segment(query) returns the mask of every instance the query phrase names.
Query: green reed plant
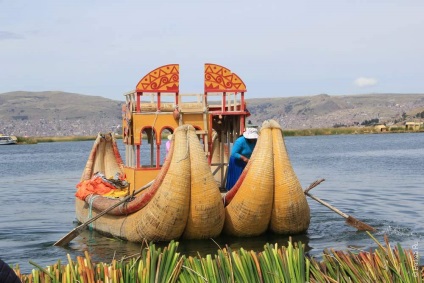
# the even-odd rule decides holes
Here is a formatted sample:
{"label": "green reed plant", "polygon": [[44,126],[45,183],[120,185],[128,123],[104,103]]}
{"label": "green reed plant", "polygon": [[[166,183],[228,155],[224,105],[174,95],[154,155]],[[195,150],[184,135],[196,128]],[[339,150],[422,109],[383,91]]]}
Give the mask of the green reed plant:
{"label": "green reed plant", "polygon": [[18,144],[36,144],[37,142],[38,141],[34,138],[30,137],[19,137],[18,135],[17,140]]}
{"label": "green reed plant", "polygon": [[22,275],[17,265],[14,269],[23,283],[72,283],[77,282],[86,283],[103,282],[107,283],[170,282],[180,282],[184,283],[199,282],[327,282],[423,282],[424,269],[418,266],[418,262],[412,250],[404,250],[399,244],[393,249],[385,236],[385,247],[369,233],[368,234],[377,244],[377,248],[373,251],[352,251],[346,252],[329,249],[324,250],[322,261],[306,255],[302,242],[294,243],[290,239],[287,246],[280,247],[276,245],[266,244],[262,252],[248,251],[242,248],[233,251],[229,246],[218,250],[217,255],[195,256],[186,257],[177,252],[178,242],[171,241],[164,249],[156,248],[154,244],[143,244],[139,254],[119,260],[112,260],[111,264],[101,263],[93,263],[89,254],[85,252],[84,257],[78,256],[74,262],[68,254],[68,262],[65,266],[59,261],[54,265],[43,268],[35,263],[31,262],[35,267],[30,274]]}
{"label": "green reed plant", "polygon": [[20,144],[35,144],[39,143],[56,142],[63,142],[82,141],[95,140],[97,136],[67,136],[47,137],[22,137],[18,136],[16,141]]}
{"label": "green reed plant", "polygon": [[377,243],[378,247],[374,252],[369,252],[361,251],[357,253],[328,250],[324,250],[323,261],[312,261],[311,272],[313,275],[311,282],[403,282],[407,283],[411,282],[423,282],[423,270],[419,270],[418,265],[414,259],[414,253],[410,250],[404,250],[399,244],[393,250],[386,236],[385,239],[386,246],[384,246],[376,240],[374,236],[367,232],[372,239]]}
{"label": "green reed plant", "polygon": [[359,134],[363,134],[376,133],[376,130],[372,127],[338,127],[336,128],[315,128],[307,129],[287,130],[283,130],[283,135],[286,136],[307,136],[328,135],[336,135]]}

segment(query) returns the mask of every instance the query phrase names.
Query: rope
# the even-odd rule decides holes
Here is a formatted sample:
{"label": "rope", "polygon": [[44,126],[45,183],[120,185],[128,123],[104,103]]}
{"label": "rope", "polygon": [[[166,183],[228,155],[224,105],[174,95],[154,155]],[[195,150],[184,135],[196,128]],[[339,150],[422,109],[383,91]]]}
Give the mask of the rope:
{"label": "rope", "polygon": [[161,111],[157,111],[156,110],[155,115],[156,113],[155,118],[152,125],[152,129],[154,129],[155,124],[159,113]]}
{"label": "rope", "polygon": [[[89,197],[89,210],[88,217],[87,221],[88,220],[92,218],[92,207],[94,199],[98,197],[100,195],[95,195],[91,194],[87,197]],[[89,226],[89,230],[92,231],[93,229],[93,223],[90,223]]]}
{"label": "rope", "polygon": [[[155,117],[152,125],[152,144],[153,142],[153,134],[157,135],[156,134],[156,132],[154,126],[155,128],[155,124],[157,120],[158,115],[160,111],[156,111],[155,113]],[[156,138],[155,139],[156,141]]]}

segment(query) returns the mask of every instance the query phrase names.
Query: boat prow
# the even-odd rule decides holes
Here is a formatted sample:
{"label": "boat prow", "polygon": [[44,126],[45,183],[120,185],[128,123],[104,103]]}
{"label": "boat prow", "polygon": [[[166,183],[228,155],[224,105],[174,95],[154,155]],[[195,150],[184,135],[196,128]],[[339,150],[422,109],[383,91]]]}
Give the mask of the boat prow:
{"label": "boat prow", "polygon": [[[200,154],[203,150],[194,128],[188,125],[184,125],[175,130],[170,150],[161,171],[151,186],[139,195],[135,196],[131,201],[116,208],[106,215],[95,221],[94,230],[134,242],[151,241],[167,241],[181,237],[197,239],[215,237],[221,233],[224,221],[224,208],[219,190],[213,177],[204,154]],[[78,198],[76,200],[77,219],[83,222],[119,201],[95,194],[86,196],[85,201]],[[90,157],[95,157],[89,164],[100,164],[102,159],[110,161],[113,151],[103,151],[98,149],[102,142],[93,148]],[[105,148],[113,147],[114,139],[105,140]],[[120,168],[119,164],[115,169]],[[82,175],[87,178],[87,174]],[[102,158],[101,153],[105,154]]]}
{"label": "boat prow", "polygon": [[263,122],[256,146],[249,161],[240,178],[229,192],[225,195],[226,211],[224,230],[227,234],[243,237],[254,236],[264,233],[268,228],[272,231],[279,234],[295,234],[304,232],[308,229],[310,221],[310,209],[299,181],[291,165],[284,141],[280,125],[273,120]]}

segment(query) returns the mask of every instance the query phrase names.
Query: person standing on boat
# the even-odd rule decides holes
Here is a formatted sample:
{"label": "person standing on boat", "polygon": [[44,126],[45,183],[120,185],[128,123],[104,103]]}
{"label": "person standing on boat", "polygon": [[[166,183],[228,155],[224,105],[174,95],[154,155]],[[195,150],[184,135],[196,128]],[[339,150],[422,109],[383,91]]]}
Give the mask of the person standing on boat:
{"label": "person standing on boat", "polygon": [[248,126],[242,136],[238,138],[234,143],[231,152],[229,163],[227,179],[226,184],[226,189],[229,190],[232,188],[239,178],[242,172],[249,160],[256,144],[258,136],[258,131],[256,127]]}
{"label": "person standing on boat", "polygon": [[166,143],[166,153],[168,153],[170,149],[171,142],[173,135],[171,134],[169,135],[168,136],[168,141]]}

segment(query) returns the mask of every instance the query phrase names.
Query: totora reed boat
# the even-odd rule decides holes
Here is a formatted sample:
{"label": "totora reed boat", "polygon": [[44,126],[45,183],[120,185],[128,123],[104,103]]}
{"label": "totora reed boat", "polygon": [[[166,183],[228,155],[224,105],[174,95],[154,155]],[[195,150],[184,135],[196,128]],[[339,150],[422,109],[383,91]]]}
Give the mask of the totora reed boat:
{"label": "totora reed boat", "polygon": [[[172,64],[160,67],[150,72],[140,80],[134,91],[125,94],[126,101],[123,107],[123,141],[125,149],[125,164],[122,160],[114,134],[99,134],[93,146],[76,193],[76,213],[78,221],[83,223],[109,209],[108,213],[93,221],[93,228],[102,233],[134,242],[149,241],[167,241],[180,238],[199,239],[216,237],[222,233],[242,237],[256,236],[270,230],[275,233],[284,234],[302,233],[308,229],[310,218],[309,207],[299,181],[291,165],[280,126],[275,120],[265,121],[260,128],[260,134],[251,158],[236,184],[224,194],[229,151],[233,142],[244,132],[246,119],[249,115],[244,99],[246,88],[244,82],[227,68],[214,64],[205,64],[204,94],[186,95],[179,93],[179,65]],[[165,153],[163,135],[172,134],[169,152]],[[122,201],[123,196],[129,200]]]}

